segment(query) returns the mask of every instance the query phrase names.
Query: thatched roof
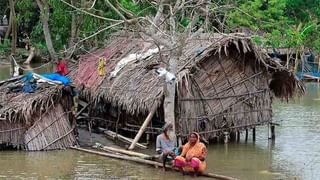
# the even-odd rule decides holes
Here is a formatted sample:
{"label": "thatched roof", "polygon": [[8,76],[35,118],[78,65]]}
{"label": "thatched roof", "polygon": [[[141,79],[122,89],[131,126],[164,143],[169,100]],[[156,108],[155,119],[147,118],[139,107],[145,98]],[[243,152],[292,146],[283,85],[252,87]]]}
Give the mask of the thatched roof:
{"label": "thatched roof", "polygon": [[32,118],[35,113],[40,114],[46,111],[55,104],[60,101],[60,99],[62,96],[62,87],[50,86],[39,90],[35,93],[25,93],[21,92],[13,93],[15,92],[10,92],[9,87],[16,86],[18,81],[12,82],[6,82],[1,84],[0,89],[0,119],[8,121],[12,123],[32,124],[36,119]]}
{"label": "thatched roof", "polygon": [[74,125],[70,125],[69,115],[71,114],[72,98],[69,86],[65,88],[61,85],[57,86],[44,83],[38,85],[37,90],[33,93],[16,92],[12,91],[18,85],[22,85],[22,80],[19,78],[15,78],[5,81],[0,81],[0,144],[14,145],[12,147],[21,147],[26,150],[39,150],[60,149],[64,149],[73,145],[77,142],[73,133]]}
{"label": "thatched roof", "polygon": [[[166,67],[166,62],[170,57],[169,53],[164,47],[161,52],[154,55],[143,60],[136,60],[127,64],[113,79],[110,74],[120,60],[132,54],[137,54],[145,52],[149,49],[157,47],[153,44],[141,38],[137,38],[132,36],[124,37],[115,37],[106,47],[80,57],[79,64],[74,66],[70,76],[79,87],[83,85],[87,88],[82,95],[95,102],[105,101],[121,107],[131,114],[144,113],[149,112],[154,105],[158,106],[162,105],[164,80],[157,76],[153,67]],[[260,63],[265,69],[267,73],[280,72],[286,77],[284,82],[281,78],[274,77],[279,86],[275,88],[277,97],[289,99],[296,93],[300,94],[303,93],[303,88],[293,74],[269,57],[266,51],[255,45],[250,39],[239,34],[230,34],[225,36],[214,34],[210,35],[206,34],[200,34],[202,35],[186,41],[186,45],[178,62],[178,67],[177,82],[183,79],[184,75],[189,74],[196,65],[207,57],[217,53],[223,53],[227,55],[230,49],[235,49],[240,53],[252,53],[256,58],[256,62],[251,63]],[[107,59],[106,66],[106,76],[98,76],[98,58],[103,56]]]}

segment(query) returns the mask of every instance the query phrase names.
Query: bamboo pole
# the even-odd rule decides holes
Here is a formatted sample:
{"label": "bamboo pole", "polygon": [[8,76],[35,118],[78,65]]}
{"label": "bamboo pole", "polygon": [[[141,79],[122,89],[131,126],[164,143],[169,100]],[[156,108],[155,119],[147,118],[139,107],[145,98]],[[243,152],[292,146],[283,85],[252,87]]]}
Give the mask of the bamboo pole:
{"label": "bamboo pole", "polygon": [[[72,149],[97,155],[113,158],[124,160],[131,161],[144,164],[152,165],[156,167],[163,167],[163,164],[161,163],[149,160],[142,159],[137,157],[133,157],[121,155],[119,155],[108,153],[91,150],[77,147],[69,147]],[[222,180],[236,180],[236,178],[226,176],[210,173],[202,173],[201,176],[209,177],[210,178],[214,178]],[[171,167],[173,170],[177,170],[175,169]]]}
{"label": "bamboo pole", "polygon": [[239,130],[235,133],[237,134],[236,141],[239,142],[240,142],[240,137],[241,135]]}
{"label": "bamboo pole", "polygon": [[215,96],[211,97],[207,97],[195,98],[183,98],[178,100],[181,101],[196,101],[211,100],[224,99],[234,97],[250,96],[251,96],[255,94],[264,93],[265,93],[267,89],[263,89],[265,90],[262,90],[251,92],[240,94],[235,95],[223,96],[217,97],[219,96],[213,97]]}
{"label": "bamboo pole", "polygon": [[132,151],[130,151],[123,149],[112,147],[103,146],[103,145],[96,143],[96,147],[95,145],[94,148],[101,149],[101,150],[113,153],[120,153],[126,155],[133,156],[145,159],[148,159],[152,157],[150,156],[145,154]]}
{"label": "bamboo pole", "polygon": [[22,128],[17,128],[5,130],[1,130],[0,133],[5,133],[9,132],[16,131],[24,129],[26,129],[26,127],[20,127]]}
{"label": "bamboo pole", "polygon": [[245,136],[245,140],[247,143],[248,137],[248,129],[246,129]]}
{"label": "bamboo pole", "polygon": [[256,129],[255,126],[252,130],[252,136],[254,142],[256,139]]}
{"label": "bamboo pole", "polygon": [[151,111],[142,125],[139,131],[135,137],[133,141],[129,147],[128,149],[130,150],[134,149],[134,148],[136,144],[139,140],[144,132],[146,128],[152,119],[154,114],[155,114],[156,110],[157,110],[157,106],[154,106],[152,110]]}

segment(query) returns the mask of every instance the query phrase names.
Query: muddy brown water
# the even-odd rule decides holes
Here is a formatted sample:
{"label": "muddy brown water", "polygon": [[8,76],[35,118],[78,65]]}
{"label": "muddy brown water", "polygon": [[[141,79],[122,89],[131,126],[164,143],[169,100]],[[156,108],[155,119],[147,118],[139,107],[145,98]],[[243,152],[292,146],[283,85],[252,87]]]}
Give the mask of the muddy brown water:
{"label": "muddy brown water", "polygon": [[[257,128],[257,135],[256,142],[252,142],[251,137],[248,142],[244,142],[244,134],[242,134],[240,143],[231,143],[227,145],[221,144],[212,145],[208,146],[209,153],[207,158],[208,172],[211,172],[246,180],[292,179],[296,177],[303,179],[320,179],[320,158],[319,154],[320,150],[320,110],[320,85],[313,83],[307,83],[307,94],[294,102],[286,103],[275,102],[273,107],[274,115],[274,121],[280,124],[276,129],[276,138],[275,142],[268,141],[268,131],[266,127],[261,127]],[[61,151],[37,152],[9,151],[0,151],[0,179],[164,179],[194,179],[187,176],[182,176],[178,173],[172,172],[163,172],[159,169],[154,168],[130,162],[112,159],[70,150],[63,150]],[[8,66],[0,66],[0,81],[8,77],[9,70]],[[101,137],[92,139],[103,143]],[[154,153],[154,148],[147,151],[150,153]],[[43,68],[42,72],[48,71]]]}

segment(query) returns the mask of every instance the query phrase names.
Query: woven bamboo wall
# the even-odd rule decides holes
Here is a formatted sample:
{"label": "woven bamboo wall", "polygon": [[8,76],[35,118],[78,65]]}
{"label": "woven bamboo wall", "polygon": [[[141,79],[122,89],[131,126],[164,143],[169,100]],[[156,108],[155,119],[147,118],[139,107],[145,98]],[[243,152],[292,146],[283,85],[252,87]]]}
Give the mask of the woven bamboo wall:
{"label": "woven bamboo wall", "polygon": [[35,117],[35,119],[39,119],[26,131],[24,138],[24,144],[26,145],[26,149],[32,151],[41,150],[64,149],[71,146],[75,144],[76,140],[73,131],[73,127],[71,127],[68,116],[69,112],[65,112],[60,104],[58,104],[46,113],[39,117]]}
{"label": "woven bamboo wall", "polygon": [[180,133],[186,135],[193,131],[199,132],[206,138],[217,136],[223,129],[242,130],[266,123],[272,120],[271,99],[270,91],[268,87],[268,80],[269,76],[267,72],[262,70],[261,65],[257,65],[253,55],[242,56],[235,52],[230,52],[229,56],[223,55],[219,56],[218,54],[210,57],[198,64],[198,67],[194,69],[194,73],[185,76],[183,81],[178,85],[178,121]]}
{"label": "woven bamboo wall", "polygon": [[1,122],[0,120],[0,144],[6,144],[15,146],[22,145],[23,143],[23,135],[26,129],[25,128],[22,124],[16,123],[10,123],[7,121],[2,120]]}

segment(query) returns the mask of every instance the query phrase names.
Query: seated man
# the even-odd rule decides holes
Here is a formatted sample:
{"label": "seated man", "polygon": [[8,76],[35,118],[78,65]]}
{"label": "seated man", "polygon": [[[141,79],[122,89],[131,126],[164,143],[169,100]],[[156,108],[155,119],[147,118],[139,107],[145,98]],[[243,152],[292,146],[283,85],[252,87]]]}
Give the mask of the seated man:
{"label": "seated man", "polygon": [[157,153],[161,154],[160,158],[161,157],[163,161],[163,167],[164,171],[166,170],[165,165],[167,160],[173,160],[176,156],[176,151],[175,153],[176,147],[176,138],[173,132],[173,125],[170,123],[168,123],[164,125],[163,129],[163,133],[157,136],[156,143],[156,149]]}

